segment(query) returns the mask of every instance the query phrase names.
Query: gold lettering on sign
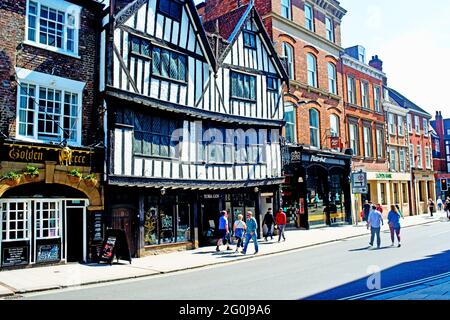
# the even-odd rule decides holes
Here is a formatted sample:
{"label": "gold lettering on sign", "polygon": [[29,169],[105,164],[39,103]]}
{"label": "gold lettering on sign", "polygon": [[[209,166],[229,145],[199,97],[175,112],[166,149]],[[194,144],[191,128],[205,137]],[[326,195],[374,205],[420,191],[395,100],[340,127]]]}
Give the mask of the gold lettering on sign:
{"label": "gold lettering on sign", "polygon": [[59,153],[59,159],[60,165],[63,165],[68,166],[72,164],[72,150],[69,148],[68,147],[64,147]]}
{"label": "gold lettering on sign", "polygon": [[10,159],[15,160],[23,160],[28,162],[37,161],[42,161],[43,159],[43,152],[38,152],[34,150],[21,150],[14,148],[10,150],[9,155]]}

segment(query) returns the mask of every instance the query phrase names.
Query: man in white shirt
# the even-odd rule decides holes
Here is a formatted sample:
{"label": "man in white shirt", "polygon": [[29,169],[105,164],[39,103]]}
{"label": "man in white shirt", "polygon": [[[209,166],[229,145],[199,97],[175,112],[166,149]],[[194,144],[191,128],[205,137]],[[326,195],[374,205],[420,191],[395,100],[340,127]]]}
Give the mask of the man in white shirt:
{"label": "man in white shirt", "polygon": [[377,237],[377,248],[380,249],[381,245],[380,230],[381,232],[381,225],[385,225],[384,224],[383,218],[381,212],[376,209],[376,206],[372,206],[372,210],[370,211],[369,216],[367,222],[367,229],[371,228],[371,236],[370,245],[372,248],[374,241],[375,234]]}

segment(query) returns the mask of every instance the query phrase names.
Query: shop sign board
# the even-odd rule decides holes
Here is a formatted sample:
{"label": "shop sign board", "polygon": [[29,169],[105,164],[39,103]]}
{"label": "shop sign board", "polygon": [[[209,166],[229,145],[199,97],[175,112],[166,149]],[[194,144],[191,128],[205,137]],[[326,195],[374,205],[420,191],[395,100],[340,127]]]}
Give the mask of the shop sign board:
{"label": "shop sign board", "polygon": [[39,263],[52,262],[59,261],[60,259],[60,244],[47,244],[43,245],[39,245],[37,248],[37,257],[36,262]]}
{"label": "shop sign board", "polygon": [[358,171],[360,172],[356,172],[352,173],[352,190],[353,194],[367,194],[368,192],[368,188],[367,173],[362,171]]}
{"label": "shop sign board", "polygon": [[29,263],[28,260],[28,247],[22,246],[20,247],[15,247],[5,248],[3,249],[3,253],[2,266],[6,267],[9,266],[26,265]]}

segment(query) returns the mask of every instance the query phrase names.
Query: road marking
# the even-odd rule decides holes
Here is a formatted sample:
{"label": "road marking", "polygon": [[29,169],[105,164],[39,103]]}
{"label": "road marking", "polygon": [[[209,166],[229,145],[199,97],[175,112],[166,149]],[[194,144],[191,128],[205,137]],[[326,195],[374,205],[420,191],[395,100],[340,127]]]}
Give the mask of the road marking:
{"label": "road marking", "polygon": [[441,279],[450,276],[450,272],[449,272],[442,274],[418,280],[417,280],[402,284],[393,286],[386,288],[369,292],[367,292],[348,297],[339,299],[340,300],[357,300],[370,297],[372,296],[376,296],[393,291],[395,291],[409,287],[414,286],[428,282]]}

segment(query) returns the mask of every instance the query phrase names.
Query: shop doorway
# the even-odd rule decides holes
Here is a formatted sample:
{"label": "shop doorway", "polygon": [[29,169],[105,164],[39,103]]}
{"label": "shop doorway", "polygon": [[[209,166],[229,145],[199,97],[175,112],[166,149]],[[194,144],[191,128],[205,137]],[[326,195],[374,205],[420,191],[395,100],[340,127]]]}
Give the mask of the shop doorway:
{"label": "shop doorway", "polygon": [[222,210],[221,199],[204,199],[202,205],[201,216],[200,223],[201,221],[200,229],[199,246],[205,246],[214,244],[216,239],[220,214],[221,208]]}
{"label": "shop doorway", "polygon": [[135,217],[135,208],[121,206],[119,207],[112,207],[112,218],[111,227],[114,229],[120,229],[124,230],[126,235],[130,251],[131,257],[136,257],[136,251],[135,230],[134,226],[135,222],[134,215]]}
{"label": "shop doorway", "polygon": [[74,208],[66,207],[67,231],[66,235],[67,239],[67,262],[83,262],[83,231],[84,229],[83,224],[84,208]]}

